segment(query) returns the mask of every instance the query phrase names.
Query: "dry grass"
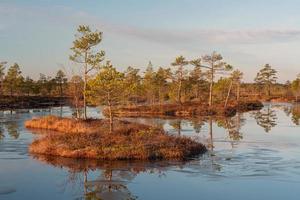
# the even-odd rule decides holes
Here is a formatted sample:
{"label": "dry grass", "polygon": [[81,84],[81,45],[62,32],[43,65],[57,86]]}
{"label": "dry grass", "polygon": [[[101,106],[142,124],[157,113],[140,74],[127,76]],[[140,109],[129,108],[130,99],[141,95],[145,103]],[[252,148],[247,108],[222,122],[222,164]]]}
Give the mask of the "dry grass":
{"label": "dry grass", "polygon": [[50,116],[28,121],[24,124],[28,128],[32,128],[45,129],[59,132],[48,134],[41,138],[36,140],[30,145],[29,149],[30,153],[77,158],[90,158],[108,160],[141,160],[164,159],[183,159],[197,155],[206,151],[205,146],[188,138],[172,136],[165,134],[163,130],[140,124],[121,121],[116,121],[114,132],[109,135],[109,124],[107,120],[90,120],[86,121],[55,117],[56,116]]}

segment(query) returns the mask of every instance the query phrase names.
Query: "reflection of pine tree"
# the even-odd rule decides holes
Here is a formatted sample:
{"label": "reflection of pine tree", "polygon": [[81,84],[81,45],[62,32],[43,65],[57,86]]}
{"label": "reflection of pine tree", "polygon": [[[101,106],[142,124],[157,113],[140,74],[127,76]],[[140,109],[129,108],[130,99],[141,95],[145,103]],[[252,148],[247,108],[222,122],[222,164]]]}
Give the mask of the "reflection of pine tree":
{"label": "reflection of pine tree", "polygon": [[5,135],[4,134],[4,130],[1,124],[0,126],[0,141],[4,139]]}
{"label": "reflection of pine tree", "polygon": [[289,117],[292,112],[292,107],[288,106],[284,106],[283,109],[283,110],[287,117],[288,116]]}
{"label": "reflection of pine tree", "polygon": [[278,124],[276,122],[277,118],[276,114],[274,110],[273,111],[269,105],[268,107],[255,113],[254,117],[258,125],[264,128],[265,132],[269,133],[268,132]]}
{"label": "reflection of pine tree", "polygon": [[200,133],[201,131],[201,129],[205,123],[204,120],[198,119],[194,119],[191,121],[191,125],[192,125],[194,130],[196,133]]}
{"label": "reflection of pine tree", "polygon": [[229,125],[227,129],[229,134],[230,139],[232,139],[234,141],[238,141],[244,138],[243,137],[243,136],[241,132],[240,133],[241,128],[245,123],[245,119],[243,118],[242,117],[241,113],[237,113],[237,115],[231,118],[227,122]]}
{"label": "reflection of pine tree", "polygon": [[[228,118],[219,119],[217,122],[219,124],[217,125],[224,128],[228,131],[229,137],[232,141],[239,141],[244,138],[243,137],[242,133],[240,132],[241,128],[245,123],[245,119],[243,118],[241,113],[237,113],[234,117]],[[233,143],[232,145],[234,145]]]}
{"label": "reflection of pine tree", "polygon": [[292,109],[291,114],[292,112],[292,120],[295,125],[300,125],[300,105],[295,105]]}
{"label": "reflection of pine tree", "polygon": [[11,138],[12,137],[14,139],[18,139],[20,134],[18,131],[18,124],[15,122],[8,122],[6,125],[6,127],[7,131]]}
{"label": "reflection of pine tree", "polygon": [[171,120],[170,124],[176,131],[177,129],[178,135],[181,135],[182,124],[182,120],[180,119],[172,121]]}
{"label": "reflection of pine tree", "polygon": [[132,195],[126,185],[128,181],[131,181],[136,175],[136,174],[130,171],[124,171],[109,169],[105,169],[102,173],[100,177],[96,180],[90,181],[87,180],[87,176],[85,179],[85,198],[86,200],[115,199],[133,200],[138,198],[137,197]]}

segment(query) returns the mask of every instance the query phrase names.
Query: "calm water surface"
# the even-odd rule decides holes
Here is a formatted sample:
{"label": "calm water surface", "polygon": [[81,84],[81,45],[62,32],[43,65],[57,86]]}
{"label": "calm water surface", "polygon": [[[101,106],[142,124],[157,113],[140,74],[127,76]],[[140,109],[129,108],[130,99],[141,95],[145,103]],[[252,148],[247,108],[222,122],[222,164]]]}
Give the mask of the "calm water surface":
{"label": "calm water surface", "polygon": [[[51,114],[61,115],[61,108],[54,108],[47,110],[36,110],[12,112],[0,112],[0,199],[10,200],[15,199],[142,199],[241,199],[245,200],[252,199],[299,199],[300,191],[300,105],[282,104],[266,104],[262,111],[239,114],[232,118],[220,119],[209,118],[188,120],[172,119],[126,119],[162,127],[170,134],[186,135],[206,144],[209,150],[206,154],[185,162],[103,162],[92,160],[80,160],[34,156],[27,153],[28,146],[36,136],[29,130],[25,129],[23,125],[24,121],[33,117]],[[102,115],[97,109],[89,109],[90,116],[98,117]],[[62,115],[70,117],[71,113],[69,108],[62,108]]]}

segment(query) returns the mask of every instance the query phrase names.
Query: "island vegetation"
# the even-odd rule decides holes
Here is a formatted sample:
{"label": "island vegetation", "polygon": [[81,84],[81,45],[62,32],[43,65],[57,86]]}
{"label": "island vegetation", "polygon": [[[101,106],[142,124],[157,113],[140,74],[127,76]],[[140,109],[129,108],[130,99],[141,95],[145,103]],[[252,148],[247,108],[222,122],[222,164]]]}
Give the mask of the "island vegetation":
{"label": "island vegetation", "polygon": [[109,121],[98,119],[78,120],[65,118],[61,118],[53,116],[47,116],[42,118],[30,120],[25,123],[26,128],[44,129],[53,131],[34,141],[30,146],[29,151],[35,154],[43,154],[47,155],[77,158],[88,158],[108,160],[130,160],[185,159],[206,152],[205,146],[189,138],[185,137],[172,136],[167,134],[161,129],[141,124],[117,120],[115,122],[116,127],[113,132],[109,132]]}

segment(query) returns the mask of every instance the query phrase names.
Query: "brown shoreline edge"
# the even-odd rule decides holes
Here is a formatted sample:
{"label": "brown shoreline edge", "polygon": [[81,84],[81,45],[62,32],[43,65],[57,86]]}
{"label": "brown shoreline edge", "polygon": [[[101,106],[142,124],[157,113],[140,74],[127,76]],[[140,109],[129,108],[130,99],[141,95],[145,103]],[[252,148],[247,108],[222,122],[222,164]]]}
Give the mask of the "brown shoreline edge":
{"label": "brown shoreline edge", "polygon": [[69,118],[62,118],[54,116],[47,116],[36,119],[33,119],[25,122],[25,127],[37,130],[47,130],[51,131],[36,139],[29,147],[29,152],[33,154],[41,154],[45,155],[66,157],[73,158],[87,158],[105,160],[166,160],[177,159],[184,160],[201,154],[207,151],[206,147],[202,144],[184,136],[175,136],[166,134],[162,129],[141,124],[117,120],[115,122],[115,128],[112,134],[109,133],[109,120],[101,119],[77,120]]}
{"label": "brown shoreline edge", "polygon": [[[175,104],[149,105],[125,106],[120,107],[113,109],[114,116],[119,117],[197,117],[210,116],[229,117],[233,116],[238,112],[245,112],[255,110],[260,110],[264,105],[259,101],[247,101],[245,102],[241,102],[238,104],[229,104],[225,109],[224,105],[217,105],[211,108],[205,104],[194,103],[190,102],[182,104],[183,105]],[[104,115],[108,116],[108,112],[107,109],[104,109]]]}
{"label": "brown shoreline edge", "polygon": [[39,96],[12,96],[14,97],[8,96],[0,96],[0,110],[5,110],[26,109],[30,109],[49,108],[55,106],[65,106],[69,105],[69,101],[70,101],[68,97],[59,97]]}

